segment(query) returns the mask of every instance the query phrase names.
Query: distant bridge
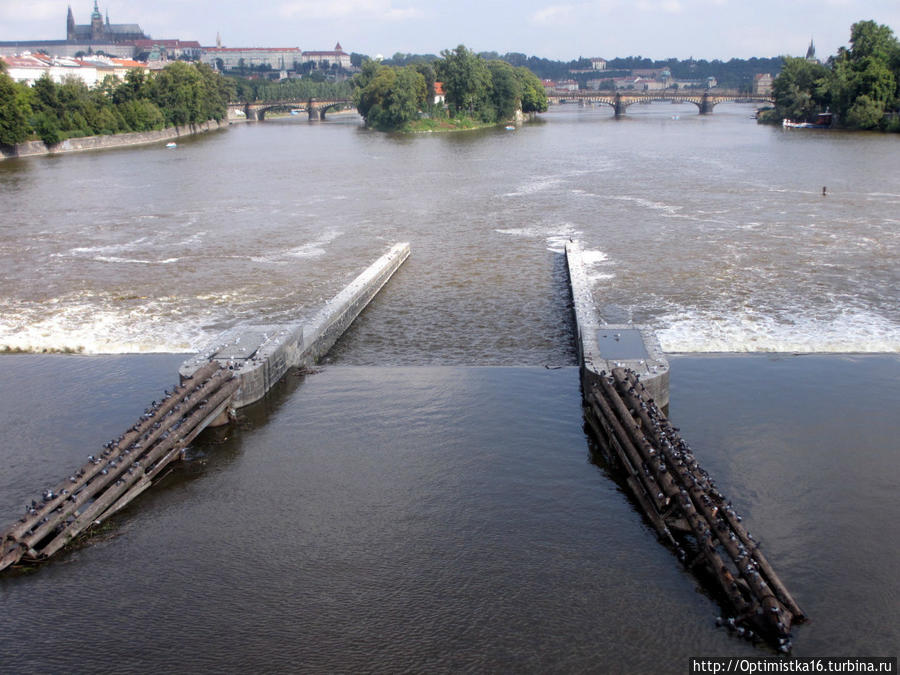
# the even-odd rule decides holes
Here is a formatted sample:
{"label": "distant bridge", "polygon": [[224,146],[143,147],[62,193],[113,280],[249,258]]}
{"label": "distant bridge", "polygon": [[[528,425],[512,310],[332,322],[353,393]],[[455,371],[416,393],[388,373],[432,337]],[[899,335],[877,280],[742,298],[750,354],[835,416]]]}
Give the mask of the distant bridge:
{"label": "distant bridge", "polygon": [[628,106],[635,103],[650,103],[656,101],[664,101],[676,103],[691,103],[697,106],[700,114],[711,114],[715,105],[725,102],[754,102],[774,104],[774,98],[726,90],[713,90],[671,89],[673,90],[604,92],[598,91],[577,91],[548,95],[549,102],[558,104],[569,102],[606,104],[614,108],[616,118],[625,115]]}
{"label": "distant bridge", "polygon": [[346,98],[340,99],[336,98],[326,99],[309,98],[307,99],[288,99],[273,101],[236,102],[228,103],[228,115],[229,119],[243,118],[254,121],[263,121],[267,112],[275,110],[281,111],[288,110],[297,110],[308,113],[309,120],[324,120],[326,112],[331,109],[342,108],[353,105],[352,99]]}

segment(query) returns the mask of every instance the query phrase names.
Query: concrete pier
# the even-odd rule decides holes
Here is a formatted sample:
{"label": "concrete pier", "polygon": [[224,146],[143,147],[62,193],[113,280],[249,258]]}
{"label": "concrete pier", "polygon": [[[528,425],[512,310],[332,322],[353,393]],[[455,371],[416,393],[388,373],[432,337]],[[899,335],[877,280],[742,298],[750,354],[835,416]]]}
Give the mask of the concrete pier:
{"label": "concrete pier", "polygon": [[227,331],[211,345],[184,363],[178,371],[182,379],[190,377],[200,368],[213,360],[233,372],[241,385],[231,401],[231,407],[236,409],[260,400],[290,367],[310,367],[325,354],[409,256],[410,248],[408,243],[398,243],[365,270],[307,321],[290,324],[243,326]]}
{"label": "concrete pier", "polygon": [[602,371],[609,373],[615,368],[627,368],[638,374],[642,383],[661,409],[669,404],[669,365],[653,331],[645,326],[630,324],[608,324],[602,319],[594,301],[591,283],[585,269],[582,250],[579,242],[569,241],[566,245],[567,261],[577,327],[577,345],[584,389],[589,392]]}

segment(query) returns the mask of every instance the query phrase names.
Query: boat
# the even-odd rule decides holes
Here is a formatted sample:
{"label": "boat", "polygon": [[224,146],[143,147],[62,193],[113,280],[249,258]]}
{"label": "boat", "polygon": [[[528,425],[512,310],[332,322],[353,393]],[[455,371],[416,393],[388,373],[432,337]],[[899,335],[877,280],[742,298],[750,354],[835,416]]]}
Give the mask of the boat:
{"label": "boat", "polygon": [[177,146],[178,145],[174,142],[170,142],[166,144],[166,148],[176,148]]}
{"label": "boat", "polygon": [[814,123],[808,122],[795,122],[789,119],[784,118],[782,123],[784,128],[820,129],[825,129],[830,128],[832,120],[832,113],[821,113],[816,116],[816,120]]}
{"label": "boat", "polygon": [[515,130],[515,126],[511,125],[507,125],[506,127],[505,125],[505,130]]}

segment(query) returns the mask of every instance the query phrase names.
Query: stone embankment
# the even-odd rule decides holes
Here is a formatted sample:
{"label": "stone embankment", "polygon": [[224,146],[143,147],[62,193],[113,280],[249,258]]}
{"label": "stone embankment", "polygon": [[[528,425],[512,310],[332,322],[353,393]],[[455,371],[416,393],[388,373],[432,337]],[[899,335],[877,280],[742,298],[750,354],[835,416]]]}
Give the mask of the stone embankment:
{"label": "stone embankment", "polygon": [[171,127],[160,130],[107,135],[71,138],[49,147],[42,141],[30,141],[11,146],[0,145],[0,159],[48,155],[142,145],[172,140],[181,137],[203,133],[227,127],[228,123],[210,120],[204,123],[178,127]]}

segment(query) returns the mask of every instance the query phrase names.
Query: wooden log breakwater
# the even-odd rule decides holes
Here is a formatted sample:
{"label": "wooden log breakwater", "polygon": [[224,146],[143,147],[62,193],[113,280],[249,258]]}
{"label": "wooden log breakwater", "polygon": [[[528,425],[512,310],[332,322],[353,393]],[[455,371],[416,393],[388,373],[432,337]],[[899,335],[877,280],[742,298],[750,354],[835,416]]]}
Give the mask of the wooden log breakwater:
{"label": "wooden log breakwater", "polygon": [[306,322],[282,325],[242,326],[221,336],[213,345],[182,365],[179,370],[181,383],[159,403],[155,401],[145,411],[140,420],[119,437],[107,443],[97,456],[90,455],[86,464],[52,489],[45,489],[40,500],[32,500],[19,521],[0,533],[0,571],[18,563],[33,563],[45,560],[133,500],[161,476],[205,427],[227,423],[233,409],[246,406],[262,398],[289,368],[311,366],[324,355],[391,278],[411,253],[409,243],[398,243],[382,255]]}
{"label": "wooden log breakwater", "polygon": [[734,615],[717,621],[742,637],[768,639],[785,653],[791,650],[791,625],[805,621],[806,617],[742,523],[742,519],[705,470],[700,467],[691,449],[664,415],[633,370],[618,367],[585,381],[585,418],[607,460],[624,471],[625,481],[635,500],[662,539],[676,550],[678,557],[687,567],[712,580],[717,592]]}
{"label": "wooden log breakwater", "polygon": [[587,425],[609,463],[622,469],[627,488],[662,540],[674,549],[681,561],[711,585],[733,615],[718,621],[743,637],[768,639],[784,652],[791,650],[791,626],[806,617],[744,527],[741,518],[699,465],[690,448],[662,413],[669,401],[669,364],[652,330],[646,326],[609,323],[602,318],[594,300],[594,292],[580,244],[572,240],[565,245],[577,332],[576,336]]}
{"label": "wooden log breakwater", "polygon": [[25,515],[0,534],[0,571],[18,563],[35,563],[45,560],[125,506],[163,475],[173,462],[181,458],[184,450],[209,423],[224,412],[239,385],[232,372],[212,361],[178,385],[159,402],[154,401],[144,412],[138,421],[117,438],[108,442],[80,468],[54,487],[44,490],[39,500],[33,500],[25,506]]}

